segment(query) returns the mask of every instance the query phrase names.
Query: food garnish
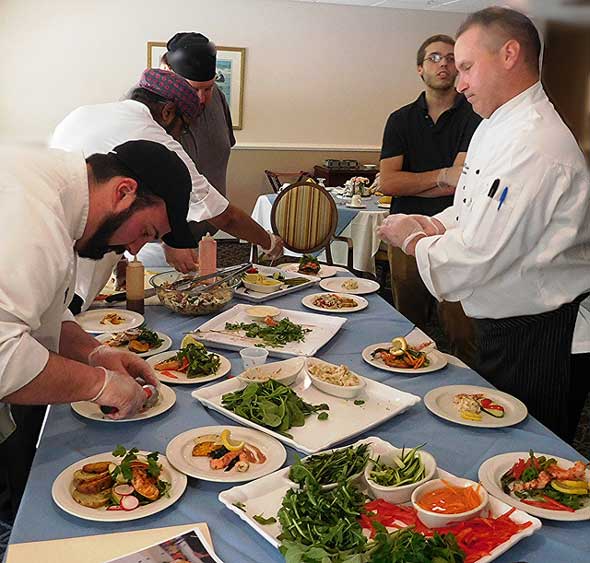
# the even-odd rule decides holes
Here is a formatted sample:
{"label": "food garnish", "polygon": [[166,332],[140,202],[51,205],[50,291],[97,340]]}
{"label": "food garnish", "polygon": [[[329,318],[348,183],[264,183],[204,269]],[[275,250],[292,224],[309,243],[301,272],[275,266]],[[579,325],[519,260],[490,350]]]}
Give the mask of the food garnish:
{"label": "food garnish", "polygon": [[111,324],[116,325],[121,324],[126,321],[125,317],[123,317],[116,313],[108,313],[100,320],[100,324]]}
{"label": "food garnish", "polygon": [[403,447],[401,454],[397,456],[388,464],[381,462],[378,458],[375,462],[374,466],[370,473],[369,478],[377,484],[383,486],[402,486],[418,482],[425,477],[426,471],[424,464],[419,453],[422,446],[419,446],[407,451]]}
{"label": "food garnish", "polygon": [[357,280],[353,279],[348,279],[341,284],[342,289],[349,290],[355,290],[359,288],[359,284]]}
{"label": "food garnish", "polygon": [[352,298],[335,294],[326,293],[317,296],[312,300],[312,304],[317,307],[324,309],[336,310],[339,309],[354,308],[358,306],[358,302]]}
{"label": "food garnish", "polygon": [[505,410],[503,406],[486,397],[481,393],[469,394],[461,393],[454,396],[454,402],[462,418],[467,420],[482,421],[482,412],[486,413],[497,418],[501,418],[505,415]]}
{"label": "food garnish", "polygon": [[327,404],[312,405],[302,400],[291,388],[271,379],[265,382],[259,383],[254,382],[250,383],[242,390],[231,393],[227,393],[222,396],[222,405],[229,410],[246,419],[276,431],[291,438],[287,431],[293,427],[303,426],[307,416],[320,411],[330,410]]}
{"label": "food garnish", "polygon": [[586,470],[589,465],[577,460],[568,470],[560,467],[555,459],[544,456],[537,456],[530,450],[528,459],[519,459],[501,478],[501,484],[503,491],[507,494],[513,494],[524,503],[536,507],[551,510],[574,512],[587,504],[590,497],[590,485],[586,479]]}
{"label": "food garnish", "polygon": [[260,449],[253,445],[244,441],[236,442],[231,441],[230,429],[224,429],[219,435],[215,434],[204,435],[195,439],[195,445],[192,451],[192,457],[206,457],[210,458],[209,464],[211,469],[216,470],[222,469],[226,472],[234,469],[239,472],[247,472],[251,464],[261,464],[266,462],[266,457]]}
{"label": "food garnish", "polygon": [[157,371],[177,371],[186,374],[187,378],[191,378],[204,377],[216,373],[220,365],[220,359],[218,355],[213,353],[208,352],[206,347],[200,342],[191,342],[182,348],[175,354],[154,366]]}
{"label": "food garnish", "polygon": [[338,366],[321,363],[320,362],[314,363],[309,362],[308,369],[311,375],[322,381],[335,385],[347,387],[360,385],[361,381],[357,375],[351,372],[347,366],[343,365]]}
{"label": "food garnish", "polygon": [[279,348],[284,346],[290,342],[303,342],[307,333],[311,332],[311,329],[305,328],[298,324],[294,323],[287,318],[277,321],[270,317],[267,317],[262,324],[256,323],[225,323],[225,329],[231,332],[244,331],[246,337],[251,338],[260,339],[262,343],[268,346]]}
{"label": "food garnish", "polygon": [[369,459],[369,444],[361,444],[357,446],[350,446],[327,453],[313,455],[303,460],[297,458],[296,462],[292,465],[289,474],[290,480],[301,485],[311,480],[321,485],[325,485],[344,481],[362,472]]}
{"label": "food garnish", "polygon": [[420,351],[431,344],[431,342],[425,342],[417,346],[410,346],[407,342],[405,338],[400,336],[393,339],[389,348],[378,348],[371,353],[371,357],[383,361],[386,366],[405,369],[418,369],[430,366],[430,361],[427,356],[426,352]]}
{"label": "food garnish", "polygon": [[470,511],[481,505],[482,500],[478,492],[482,485],[463,487],[455,486],[443,479],[441,479],[444,486],[424,494],[417,502],[420,507],[427,511],[439,514],[458,514]]}
{"label": "food garnish", "polygon": [[158,347],[162,344],[163,340],[159,338],[156,332],[147,329],[145,325],[140,326],[140,327],[111,335],[110,339],[104,342],[107,346],[116,347],[126,346],[131,351],[137,353],[142,353]]}
{"label": "food garnish", "polygon": [[312,255],[305,254],[300,258],[298,271],[299,273],[315,275],[319,273],[321,266],[317,258]]}

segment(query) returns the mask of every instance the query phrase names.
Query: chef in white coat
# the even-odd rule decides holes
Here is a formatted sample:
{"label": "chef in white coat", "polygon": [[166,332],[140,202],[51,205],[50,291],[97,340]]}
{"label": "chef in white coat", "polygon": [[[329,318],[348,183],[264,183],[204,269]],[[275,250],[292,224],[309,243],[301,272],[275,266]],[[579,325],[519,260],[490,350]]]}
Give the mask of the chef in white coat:
{"label": "chef in white coat", "polygon": [[4,472],[27,474],[33,455],[22,453],[24,436],[19,436],[10,413],[10,405],[41,405],[79,401],[90,401],[117,409],[112,418],[128,417],[139,411],[145,400],[145,394],[136,377],[157,386],[157,378],[147,363],[132,353],[102,345],[77,324],[67,308],[73,294],[77,255],[97,259],[111,250],[137,252],[147,242],[163,237],[169,244],[181,247],[191,243],[192,239],[186,218],[191,190],[191,179],[187,168],[177,155],[160,144],[147,141],[133,141],[117,147],[109,155],[97,154],[85,159],[81,152],[11,148],[0,148],[0,223],[2,227],[2,251],[0,255],[0,430],[0,482],[8,480],[9,492],[15,493]]}
{"label": "chef in white coat", "polygon": [[[280,238],[266,231],[248,215],[228,202],[195,167],[194,163],[186,153],[179,142],[182,131],[187,129],[199,106],[198,96],[185,79],[172,72],[158,69],[148,69],[142,74],[138,87],[130,92],[130,99],[111,103],[83,106],[73,111],[56,127],[50,143],[53,148],[81,151],[86,155],[108,152],[115,146],[133,139],[144,139],[160,143],[177,153],[189,170],[192,181],[191,203],[188,221],[209,221],[219,228],[239,238],[258,244],[274,259],[282,254],[282,242]],[[84,302],[83,310],[89,307],[95,297],[107,282],[118,259],[116,255],[110,254],[100,261],[80,260],[78,264],[78,277],[76,293]],[[181,271],[195,270],[196,254],[194,250],[196,244],[193,239],[192,248],[177,249],[164,245],[167,260]]]}
{"label": "chef in white coat", "polygon": [[510,9],[490,8],[470,15],[459,30],[455,53],[459,77],[457,88],[484,119],[472,138],[452,207],[430,219],[421,216],[391,215],[380,230],[381,237],[416,257],[421,277],[432,294],[439,300],[460,301],[467,315],[474,319],[480,357],[477,370],[497,387],[524,400],[532,414],[566,440],[571,440],[590,385],[588,335],[589,327],[578,314],[579,304],[590,290],[590,177],[580,148],[548,99],[539,80],[540,36],[528,17]]}

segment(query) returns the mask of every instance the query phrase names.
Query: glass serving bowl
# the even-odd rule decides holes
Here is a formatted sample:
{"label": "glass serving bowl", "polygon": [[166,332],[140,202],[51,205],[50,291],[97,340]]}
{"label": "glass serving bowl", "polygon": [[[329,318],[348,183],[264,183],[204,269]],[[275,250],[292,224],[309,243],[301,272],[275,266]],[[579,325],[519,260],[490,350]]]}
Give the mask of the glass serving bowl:
{"label": "glass serving bowl", "polygon": [[[150,284],[155,288],[157,296],[163,305],[173,311],[182,314],[195,316],[212,314],[220,311],[232,300],[235,288],[239,285],[241,279],[239,275],[228,279],[221,285],[204,292],[197,293],[192,296],[188,290],[178,290],[171,287],[173,283],[182,280],[189,280],[199,276],[196,274],[183,274],[173,270],[154,275],[150,280]],[[204,286],[213,283],[213,278],[204,281]]]}

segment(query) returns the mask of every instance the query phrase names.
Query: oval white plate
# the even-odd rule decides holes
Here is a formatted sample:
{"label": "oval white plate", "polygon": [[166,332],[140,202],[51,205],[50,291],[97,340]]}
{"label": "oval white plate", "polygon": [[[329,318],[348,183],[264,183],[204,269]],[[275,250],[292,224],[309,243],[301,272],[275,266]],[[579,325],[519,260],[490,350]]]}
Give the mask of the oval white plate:
{"label": "oval white plate", "polygon": [[372,352],[379,348],[389,348],[392,342],[386,342],[369,345],[362,352],[362,358],[369,364],[379,369],[386,371],[411,375],[428,373],[439,370],[445,367],[448,362],[446,356],[437,350],[433,349],[426,352],[430,362],[430,366],[416,369],[389,367],[382,360],[371,357]]}
{"label": "oval white plate", "polygon": [[[88,332],[97,334],[102,333],[107,333],[120,332],[140,326],[144,323],[144,316],[136,312],[124,309],[106,308],[104,309],[95,309],[86,311],[76,316],[75,319],[85,332]],[[100,322],[106,315],[111,313],[115,313],[121,316],[125,321],[117,325],[107,324],[101,324]]]}
{"label": "oval white plate", "polygon": [[167,411],[175,404],[176,396],[175,391],[163,384],[160,388],[160,397],[157,403],[152,407],[143,412],[136,415],[130,418],[114,420],[108,417],[101,412],[99,405],[86,401],[71,403],[72,409],[81,416],[89,419],[103,422],[118,423],[130,422],[139,420],[143,420],[155,417]]}
{"label": "oval white plate", "polygon": [[[74,472],[86,464],[101,461],[111,461],[120,462],[122,458],[117,458],[108,452],[91,456],[74,463],[60,473],[53,483],[52,490],[52,496],[54,501],[61,509],[70,514],[86,520],[105,522],[118,522],[135,520],[161,512],[176,502],[183,494],[187,485],[187,477],[172,467],[164,455],[160,454],[158,461],[162,464],[161,479],[171,483],[169,494],[149,504],[141,506],[131,511],[109,511],[104,508],[91,508],[80,505],[72,498]],[[150,452],[139,452],[146,455]]]}
{"label": "oval white plate", "polygon": [[346,207],[356,209],[363,209],[367,207],[367,206],[363,204],[359,206],[355,205],[353,205],[350,203],[346,203]]}
{"label": "oval white plate", "polygon": [[[172,344],[171,338],[167,335],[158,331],[155,331],[158,336],[163,342],[157,347],[151,349],[145,352],[140,353],[136,353],[137,356],[142,357],[147,357],[164,352],[170,348]],[[100,342],[105,343],[110,340],[117,333],[104,333],[96,336]],[[119,347],[115,347],[115,349],[128,350],[128,348],[124,346]],[[117,331],[120,332],[125,332],[123,331]]]}
{"label": "oval white plate", "polygon": [[[495,456],[486,460],[479,468],[478,477],[481,483],[488,492],[500,500],[520,510],[541,518],[560,521],[578,521],[590,519],[590,503],[575,512],[557,511],[534,507],[521,502],[515,497],[504,493],[501,486],[501,477],[521,458],[525,460],[529,458],[529,452],[510,452]],[[560,466],[566,469],[572,466],[573,462],[553,455],[535,452],[536,456],[543,456],[555,458]],[[590,480],[590,469],[586,469],[586,480]]]}
{"label": "oval white plate", "polygon": [[318,297],[328,295],[325,293],[317,293],[306,296],[302,298],[302,304],[308,308],[316,311],[340,314],[344,314],[356,312],[363,310],[368,306],[368,301],[362,297],[348,294],[341,294],[334,292],[330,292],[335,295],[339,295],[342,297],[352,298],[358,304],[354,307],[350,307],[338,309],[324,308],[314,305],[313,300]]}
{"label": "oval white plate", "polygon": [[[526,418],[528,411],[524,403],[518,399],[508,394],[498,390],[484,387],[467,385],[453,385],[436,388],[428,392],[424,398],[424,404],[432,413],[448,421],[467,426],[486,428],[501,428],[517,424]],[[453,402],[454,396],[460,393],[472,394],[483,393],[487,397],[501,405],[505,408],[505,417],[497,418],[482,412],[482,421],[474,421],[463,419]]]}
{"label": "oval white plate", "polygon": [[[346,269],[339,266],[321,265],[319,273],[314,275],[321,278],[325,278],[334,276],[338,272],[342,272],[351,273]],[[299,263],[289,263],[277,266],[282,270],[294,273],[298,273]],[[304,275],[313,275],[311,274],[301,274]]]}
{"label": "oval white plate", "polygon": [[[380,284],[375,281],[361,278],[351,277],[336,277],[338,278],[325,279],[320,282],[320,287],[326,291],[331,292],[341,293],[355,295],[360,295],[369,294],[378,291],[380,288]],[[356,289],[345,289],[342,285],[344,282],[349,280],[353,280],[357,282],[359,287]]]}
{"label": "oval white plate", "polygon": [[[169,384],[198,384],[215,380],[220,378],[227,374],[231,369],[231,363],[227,358],[220,354],[215,353],[220,359],[220,365],[216,373],[207,376],[190,378],[184,373],[173,370],[166,370],[176,376],[176,378],[171,378],[165,375],[161,371],[154,370],[159,380],[164,383]],[[161,362],[174,357],[179,350],[169,350],[169,351],[159,354],[150,357],[146,360],[152,367]]]}
{"label": "oval white plate", "polygon": [[[286,458],[286,451],[283,445],[276,439],[262,432],[252,429],[235,426],[208,426],[189,430],[178,435],[171,440],[166,449],[166,455],[171,464],[184,474],[207,481],[218,482],[241,482],[253,480],[273,472],[282,466]],[[229,471],[210,469],[210,457],[192,457],[192,451],[195,438],[208,434],[219,434],[225,429],[230,429],[232,440],[248,442],[260,449],[267,459],[264,464],[251,464],[247,472],[238,472],[235,468]]]}

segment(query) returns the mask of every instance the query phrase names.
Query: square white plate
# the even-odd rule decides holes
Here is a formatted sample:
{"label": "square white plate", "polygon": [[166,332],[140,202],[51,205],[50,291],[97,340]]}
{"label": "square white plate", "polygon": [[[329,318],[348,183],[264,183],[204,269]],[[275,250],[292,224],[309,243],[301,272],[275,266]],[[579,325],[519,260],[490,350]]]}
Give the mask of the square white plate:
{"label": "square white plate", "polygon": [[279,272],[285,279],[302,278],[308,278],[309,281],[293,287],[283,286],[280,290],[269,293],[262,293],[250,290],[241,285],[235,291],[235,296],[240,299],[256,303],[260,303],[286,295],[314,285],[321,280],[321,278],[287,271],[277,268],[259,265],[255,265],[256,269],[263,275],[272,275]]}
{"label": "square white plate", "polygon": [[[306,402],[312,404],[326,403],[329,407],[328,420],[318,420],[316,413],[307,417],[304,426],[291,428],[288,432],[294,437],[290,438],[279,433],[243,418],[222,406],[222,395],[240,390],[246,387],[246,383],[236,379],[228,380],[196,390],[191,395],[204,405],[244,425],[260,430],[305,453],[315,453],[335,445],[377,426],[387,420],[404,412],[421,401],[420,397],[393,388],[365,377],[366,387],[353,399],[342,399],[325,393],[313,386],[307,373],[301,371],[291,388]],[[361,400],[365,402],[360,405],[354,403]]]}
{"label": "square white plate", "polygon": [[[286,317],[294,322],[312,330],[307,333],[303,342],[291,342],[280,348],[264,346],[272,356],[287,358],[293,356],[312,356],[332,338],[333,338],[347,320],[342,318],[298,311],[281,309],[280,313],[274,320],[280,320]],[[249,338],[239,332],[225,332],[225,323],[251,323],[256,321],[245,312],[251,305],[239,304],[208,321],[192,334],[199,340],[222,349],[237,350],[256,345],[261,343],[260,339]]]}
{"label": "square white plate", "polygon": [[[220,493],[218,499],[229,509],[235,513],[259,534],[276,548],[281,544],[277,537],[281,532],[280,524],[261,525],[252,517],[261,514],[266,518],[276,517],[284,496],[288,489],[295,485],[287,478],[291,467],[287,467],[244,485],[234,487]],[[536,518],[520,510],[515,510],[510,516],[516,523],[532,522],[531,526],[515,535],[492,551],[490,555],[479,559],[476,563],[487,563],[496,559],[524,538],[531,535],[541,528],[541,522]],[[490,495],[489,500],[489,508],[492,516],[497,517],[510,510],[510,506]],[[370,442],[382,444],[388,443],[377,437],[369,437],[355,444]],[[454,475],[439,468],[438,473],[439,477],[449,477]],[[236,502],[244,505],[242,509],[236,507]]]}

